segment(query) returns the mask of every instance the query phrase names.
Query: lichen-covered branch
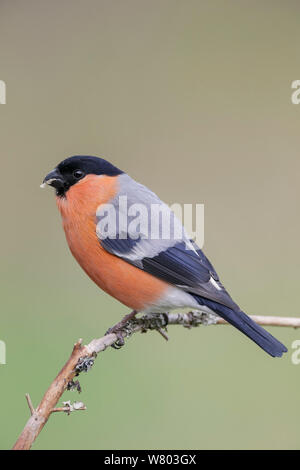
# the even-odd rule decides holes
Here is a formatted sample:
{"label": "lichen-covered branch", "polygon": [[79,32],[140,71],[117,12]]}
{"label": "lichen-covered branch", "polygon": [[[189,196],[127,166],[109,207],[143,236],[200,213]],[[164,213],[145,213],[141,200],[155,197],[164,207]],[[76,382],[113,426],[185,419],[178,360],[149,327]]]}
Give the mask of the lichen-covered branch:
{"label": "lichen-covered branch", "polygon": [[[217,315],[194,311],[186,313],[174,313],[154,315],[146,315],[140,318],[136,317],[127,322],[123,328],[116,334],[114,333],[108,334],[101,338],[92,340],[88,345],[82,345],[82,340],[79,340],[74,346],[70,357],[49,387],[37,408],[35,409],[28,394],[26,396],[31,415],[16,443],[13,448],[15,450],[29,450],[53,412],[63,411],[67,413],[77,410],[85,410],[84,403],[76,403],[65,402],[63,407],[55,408],[62,394],[67,390],[74,389],[81,391],[78,380],[73,381],[82,371],[87,372],[92,366],[97,355],[113,345],[120,346],[120,338],[127,338],[138,332],[145,332],[149,330],[155,330],[159,332],[167,339],[165,332],[168,325],[180,325],[187,328],[196,327],[200,325],[225,324],[227,323]],[[252,316],[251,318],[259,324],[266,326],[280,326],[300,328],[300,318],[286,317]]]}

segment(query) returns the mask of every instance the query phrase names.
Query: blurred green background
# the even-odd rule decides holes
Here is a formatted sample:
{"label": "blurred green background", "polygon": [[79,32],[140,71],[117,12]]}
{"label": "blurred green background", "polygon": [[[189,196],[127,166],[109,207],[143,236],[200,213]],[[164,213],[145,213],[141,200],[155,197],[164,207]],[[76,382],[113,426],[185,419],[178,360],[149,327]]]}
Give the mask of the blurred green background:
{"label": "blurred green background", "polygon": [[[291,82],[299,78],[300,4],[296,1],[71,0],[0,0],[0,78],[7,83],[7,105],[0,105],[1,179],[1,310],[0,337],[7,345],[7,365],[1,365],[0,448],[11,448],[29,415],[23,394],[29,391],[35,405],[68,356],[74,341],[81,337],[87,342],[101,335],[128,310],[102,292],[87,277],[69,253],[52,192],[40,190],[39,185],[46,173],[65,157],[78,153],[104,156],[159,194],[165,202],[205,203],[205,250],[235,300],[250,314],[299,316],[299,185],[300,107],[291,103]],[[88,411],[52,417],[34,445],[34,449],[164,449],[299,448],[299,367],[291,363],[291,343],[300,336],[296,329],[269,328],[290,350],[282,360],[273,360],[233,328],[221,326],[188,330],[177,327],[169,328],[170,341],[166,344],[158,334],[135,335],[121,351],[109,350],[99,358],[90,374],[81,377],[82,394],[66,393],[62,399],[83,400]]]}

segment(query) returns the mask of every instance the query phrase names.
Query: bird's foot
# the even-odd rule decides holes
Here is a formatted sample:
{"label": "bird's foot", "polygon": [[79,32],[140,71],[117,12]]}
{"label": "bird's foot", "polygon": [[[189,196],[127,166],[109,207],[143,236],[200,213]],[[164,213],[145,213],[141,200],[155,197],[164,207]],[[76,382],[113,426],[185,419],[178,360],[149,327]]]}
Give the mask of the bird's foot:
{"label": "bird's foot", "polygon": [[106,335],[111,334],[115,334],[117,337],[117,341],[110,346],[115,349],[120,349],[125,343],[124,336],[129,333],[128,332],[126,328],[126,324],[131,320],[134,318],[137,313],[135,310],[130,313],[124,316],[122,320],[112,327],[107,330],[105,334]]}

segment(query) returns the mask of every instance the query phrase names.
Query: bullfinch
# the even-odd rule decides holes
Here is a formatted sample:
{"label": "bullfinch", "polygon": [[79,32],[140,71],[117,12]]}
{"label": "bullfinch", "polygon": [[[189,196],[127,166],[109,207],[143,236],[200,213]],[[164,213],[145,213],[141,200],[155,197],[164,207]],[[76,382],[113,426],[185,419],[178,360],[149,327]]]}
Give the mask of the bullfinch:
{"label": "bullfinch", "polygon": [[[133,310],[127,319],[138,312],[155,313],[167,312],[176,308],[190,308],[205,312],[214,312],[246,335],[271,356],[280,358],[287,350],[285,346],[243,312],[230,296],[220,281],[216,271],[201,249],[191,240],[174,214],[155,194],[109,162],[101,158],[90,156],[74,156],[64,160],[44,178],[43,183],[55,188],[57,205],[62,217],[63,226],[68,244],[72,254],[89,277],[103,290]],[[163,237],[162,220],[167,220],[171,229],[168,235]],[[153,218],[152,212],[153,206],[165,216]],[[143,216],[136,224],[136,207]],[[134,205],[135,211],[129,212]]]}

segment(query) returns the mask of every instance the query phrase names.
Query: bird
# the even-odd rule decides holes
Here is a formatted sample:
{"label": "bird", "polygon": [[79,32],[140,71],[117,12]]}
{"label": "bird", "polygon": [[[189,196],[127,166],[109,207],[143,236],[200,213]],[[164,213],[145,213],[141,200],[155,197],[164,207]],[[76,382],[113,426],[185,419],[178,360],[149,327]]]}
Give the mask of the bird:
{"label": "bird", "polygon": [[[165,313],[177,308],[192,308],[201,312],[217,314],[253,341],[272,357],[281,357],[288,349],[267,331],[251,319],[233,300],[221,282],[215,269],[204,253],[189,236],[179,220],[171,210],[156,194],[105,159],[94,156],[75,155],[60,162],[43,180],[42,187],[49,185],[55,189],[57,206],[61,214],[63,227],[70,250],[79,264],[91,279],[104,291],[131,309],[131,313],[125,316],[111,331],[117,332],[121,325],[139,313]],[[152,207],[157,207],[172,228],[168,236],[162,237],[161,218],[152,216]],[[144,215],[136,224],[137,207]]]}

